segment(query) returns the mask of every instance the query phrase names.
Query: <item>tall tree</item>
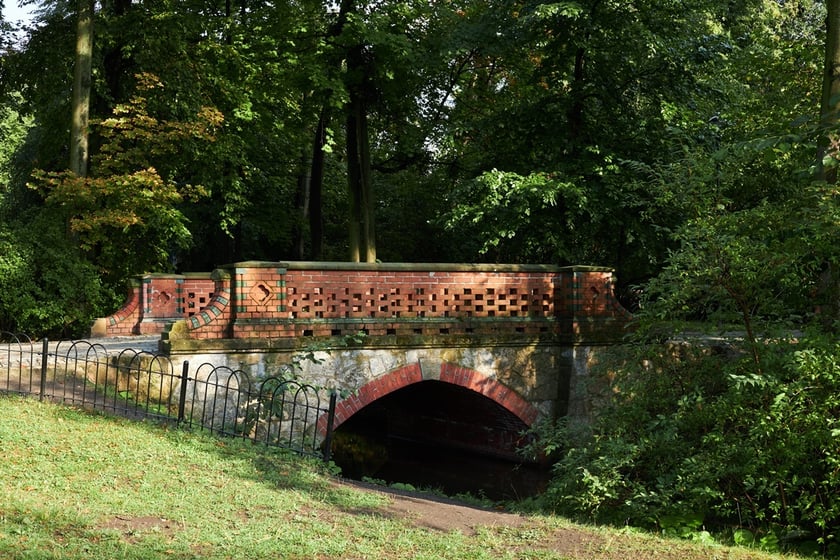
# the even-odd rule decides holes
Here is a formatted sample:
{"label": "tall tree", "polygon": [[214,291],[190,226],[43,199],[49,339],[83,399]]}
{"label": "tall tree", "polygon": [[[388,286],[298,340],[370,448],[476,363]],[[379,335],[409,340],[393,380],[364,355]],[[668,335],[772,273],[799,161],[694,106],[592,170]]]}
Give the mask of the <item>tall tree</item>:
{"label": "tall tree", "polygon": [[373,93],[374,84],[371,79],[372,72],[370,54],[371,46],[366,42],[364,8],[360,10],[357,0],[342,0],[333,33],[341,52],[341,64],[346,66],[344,73],[344,88],[347,98],[344,109],[345,117],[345,151],[349,205],[348,235],[349,259],[354,262],[372,262],[376,260],[374,209],[371,174],[370,143],[368,128],[368,99]]}
{"label": "tall tree", "polygon": [[840,147],[840,139],[835,131],[840,120],[840,0],[826,0],[826,34],[821,103],[820,109],[821,125],[825,131],[826,137],[822,140],[818,154],[818,166],[822,179],[829,183],[834,183],[837,179],[837,154]]}
{"label": "tall tree", "polygon": [[364,47],[357,45],[351,48],[347,62],[348,70],[348,89],[349,99],[346,110],[346,142],[347,180],[350,199],[349,226],[349,240],[350,260],[354,262],[375,262],[376,256],[374,197],[372,190],[370,144],[368,125],[368,110],[366,98],[369,92],[368,78],[368,64],[364,59]]}
{"label": "tall tree", "polygon": [[[825,38],[824,59],[822,78],[822,92],[820,106],[820,128],[822,132],[818,143],[817,156],[818,177],[830,186],[837,183],[837,167],[840,162],[840,135],[838,131],[840,124],[840,0],[826,0]],[[827,328],[840,329],[840,275],[837,270],[840,265],[837,256],[825,261],[819,290],[826,304],[820,308],[823,314],[823,323]]]}
{"label": "tall tree", "polygon": [[93,34],[94,0],[77,0],[77,11],[78,15],[76,37],[74,81],[73,86],[72,114],[69,169],[78,176],[83,177],[87,176],[89,153],[89,134],[88,130],[90,106],[93,46]]}

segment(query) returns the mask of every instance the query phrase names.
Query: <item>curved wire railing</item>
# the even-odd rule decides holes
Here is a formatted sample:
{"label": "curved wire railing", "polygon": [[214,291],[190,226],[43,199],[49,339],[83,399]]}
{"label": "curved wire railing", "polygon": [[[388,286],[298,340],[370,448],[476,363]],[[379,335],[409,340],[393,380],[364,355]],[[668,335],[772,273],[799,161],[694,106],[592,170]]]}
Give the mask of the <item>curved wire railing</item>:
{"label": "curved wire railing", "polygon": [[188,361],[182,362],[179,372],[167,356],[131,349],[110,353],[100,344],[83,340],[50,343],[47,339],[33,342],[28,336],[0,331],[0,392],[36,396],[41,400],[55,401],[136,419],[149,418],[212,432],[220,435],[245,438],[267,445],[280,447],[329,461],[337,395],[335,391],[319,388],[292,378],[288,370],[281,375],[253,379],[244,371],[206,363],[193,368]]}

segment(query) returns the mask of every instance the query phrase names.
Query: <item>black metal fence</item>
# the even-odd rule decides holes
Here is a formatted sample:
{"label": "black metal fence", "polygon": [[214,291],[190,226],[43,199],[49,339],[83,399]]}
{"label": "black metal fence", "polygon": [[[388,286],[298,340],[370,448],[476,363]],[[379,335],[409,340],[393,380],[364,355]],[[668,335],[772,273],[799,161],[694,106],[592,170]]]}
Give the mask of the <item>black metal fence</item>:
{"label": "black metal fence", "polygon": [[63,341],[51,343],[46,339],[36,342],[23,335],[0,332],[0,392],[27,395],[37,395],[39,399],[55,401],[138,419],[147,418],[171,422],[228,436],[246,438],[258,442],[329,460],[337,396],[335,392],[317,388],[286,376],[275,376],[253,379],[244,371],[206,363],[194,368],[185,360],[177,372],[167,356],[129,349],[109,353],[104,345],[87,341]]}

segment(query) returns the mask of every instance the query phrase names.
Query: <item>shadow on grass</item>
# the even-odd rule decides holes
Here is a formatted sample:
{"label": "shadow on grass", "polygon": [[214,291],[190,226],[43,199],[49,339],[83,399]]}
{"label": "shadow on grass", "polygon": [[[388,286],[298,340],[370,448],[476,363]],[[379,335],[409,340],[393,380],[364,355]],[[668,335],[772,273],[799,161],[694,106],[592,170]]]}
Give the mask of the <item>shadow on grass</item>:
{"label": "shadow on grass", "polygon": [[102,421],[141,427],[153,436],[166,438],[174,444],[181,445],[188,438],[192,448],[217,457],[223,461],[247,459],[252,468],[250,476],[247,472],[234,475],[241,479],[247,479],[275,490],[288,490],[307,493],[315,500],[346,513],[371,515],[375,513],[377,507],[387,504],[388,500],[384,493],[373,493],[370,488],[359,490],[337,483],[338,468],[319,459],[299,454],[283,448],[252,441],[248,439],[214,434],[206,430],[179,427],[169,422],[150,419],[139,420],[129,419],[107,412],[93,411],[71,407],[61,407],[71,410],[81,418],[91,419],[96,418]]}

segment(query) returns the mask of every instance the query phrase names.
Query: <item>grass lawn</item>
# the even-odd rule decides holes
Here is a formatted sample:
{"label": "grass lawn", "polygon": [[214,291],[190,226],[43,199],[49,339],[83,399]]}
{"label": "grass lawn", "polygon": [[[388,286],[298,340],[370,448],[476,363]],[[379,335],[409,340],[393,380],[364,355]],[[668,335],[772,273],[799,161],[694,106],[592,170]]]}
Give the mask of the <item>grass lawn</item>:
{"label": "grass lawn", "polygon": [[[164,427],[87,413],[70,408],[16,397],[0,397],[0,559],[319,559],[336,558],[390,560],[413,558],[442,559],[508,558],[513,559],[704,559],[763,560],[782,557],[746,550],[659,539],[633,532],[584,527],[550,516],[520,518],[515,525],[496,521],[467,530],[431,529],[409,514],[394,515],[394,496],[338,484],[321,463],[237,440],[219,439]],[[450,505],[440,504],[440,516],[454,515]]]}

